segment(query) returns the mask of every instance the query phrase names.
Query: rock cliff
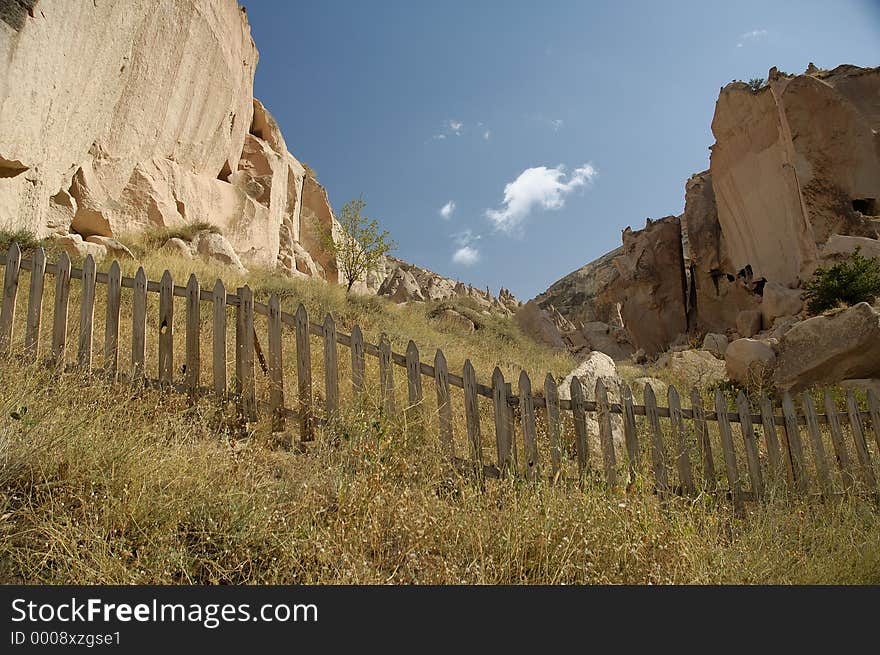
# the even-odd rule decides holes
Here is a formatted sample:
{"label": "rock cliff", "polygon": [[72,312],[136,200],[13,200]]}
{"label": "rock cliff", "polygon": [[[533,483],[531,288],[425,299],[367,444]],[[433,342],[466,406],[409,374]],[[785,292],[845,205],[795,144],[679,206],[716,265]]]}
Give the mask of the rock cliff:
{"label": "rock cliff", "polygon": [[202,221],[218,226],[244,263],[320,274],[335,282],[336,268],[310,230],[301,227],[303,211],[329,225],[334,220],[325,194],[288,150],[277,123],[253,94],[253,79],[258,57],[245,12],[234,0],[105,0],[93,3],[58,0],[0,0],[0,227],[27,228],[41,235],[116,236],[144,228]]}

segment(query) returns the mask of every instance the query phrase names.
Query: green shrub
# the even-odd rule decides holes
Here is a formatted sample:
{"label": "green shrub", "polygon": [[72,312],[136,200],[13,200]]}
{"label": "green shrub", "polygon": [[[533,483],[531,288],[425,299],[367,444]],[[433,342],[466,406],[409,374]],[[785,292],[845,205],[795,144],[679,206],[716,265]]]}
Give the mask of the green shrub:
{"label": "green shrub", "polygon": [[872,302],[880,293],[880,262],[874,257],[863,257],[858,247],[849,257],[826,269],[821,267],[816,270],[803,295],[810,313],[817,314],[841,305],[851,306],[861,302]]}
{"label": "green shrub", "polygon": [[24,229],[19,229],[14,231],[4,230],[0,230],[0,252],[6,252],[13,243],[18,243],[18,244],[23,253],[34,250],[42,244],[39,238],[31,231]]}
{"label": "green shrub", "polygon": [[762,78],[751,78],[748,82],[749,87],[751,88],[753,92],[757,92],[765,85],[766,81]]}

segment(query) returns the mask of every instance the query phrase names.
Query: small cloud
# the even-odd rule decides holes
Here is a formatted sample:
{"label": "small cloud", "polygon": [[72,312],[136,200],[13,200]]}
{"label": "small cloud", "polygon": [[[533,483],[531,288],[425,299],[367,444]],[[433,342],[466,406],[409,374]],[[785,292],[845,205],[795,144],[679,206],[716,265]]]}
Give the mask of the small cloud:
{"label": "small cloud", "polygon": [[450,136],[460,136],[463,129],[463,122],[456,120],[448,120],[444,122],[443,131],[431,137],[436,140],[443,140]]}
{"label": "small cloud", "polygon": [[470,228],[451,234],[450,237],[458,246],[466,246],[471,244],[476,241],[480,240],[482,237],[478,234],[474,234]]}
{"label": "small cloud", "polygon": [[487,129],[483,133],[482,138],[487,141],[490,139],[491,135],[491,131]]}
{"label": "small cloud", "polygon": [[746,32],[740,35],[736,48],[742,48],[746,42],[760,40],[766,38],[769,33],[767,29],[756,29]]}
{"label": "small cloud", "polygon": [[445,134],[437,134],[439,135],[434,135],[432,138],[435,140],[444,140],[447,138]]}
{"label": "small cloud", "polygon": [[596,169],[588,163],[574,170],[566,182],[565,168],[562,164],[552,169],[542,166],[526,169],[512,182],[505,185],[503,202],[501,209],[487,209],[484,214],[494,225],[496,229],[509,233],[516,233],[534,209],[557,210],[564,206],[565,197],[575,190],[590,184],[597,174]]}
{"label": "small cloud", "polygon": [[551,126],[552,126],[554,131],[558,131],[563,127],[564,123],[565,122],[561,119],[554,119],[550,121]]}
{"label": "small cloud", "polygon": [[456,208],[456,204],[453,200],[449,200],[439,211],[439,213],[444,220],[449,220]]}
{"label": "small cloud", "polygon": [[459,121],[449,120],[448,124],[450,131],[457,136],[460,135],[461,131],[463,127],[463,123]]}
{"label": "small cloud", "polygon": [[457,264],[464,266],[471,266],[477,263],[480,258],[479,250],[471,246],[462,246],[455,251],[452,257],[452,261]]}

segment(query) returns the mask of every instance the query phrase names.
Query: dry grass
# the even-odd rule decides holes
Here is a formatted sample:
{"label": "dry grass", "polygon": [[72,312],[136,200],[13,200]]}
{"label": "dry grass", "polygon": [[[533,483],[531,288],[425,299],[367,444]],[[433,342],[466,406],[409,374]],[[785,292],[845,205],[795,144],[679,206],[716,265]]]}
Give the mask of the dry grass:
{"label": "dry grass", "polygon": [[489,481],[484,490],[448,472],[430,439],[416,427],[382,419],[374,407],[351,408],[329,433],[320,437],[305,454],[270,449],[265,425],[258,424],[245,437],[228,431],[225,416],[206,401],[187,410],[184,399],[155,392],[133,392],[69,374],[60,377],[7,361],[0,364],[1,378],[17,382],[0,388],[0,582],[61,583],[880,583],[880,519],[874,506],[855,499],[823,504],[779,500],[750,508],[744,520],[733,517],[727,504],[705,497],[661,507],[651,495],[609,493],[599,488]]}

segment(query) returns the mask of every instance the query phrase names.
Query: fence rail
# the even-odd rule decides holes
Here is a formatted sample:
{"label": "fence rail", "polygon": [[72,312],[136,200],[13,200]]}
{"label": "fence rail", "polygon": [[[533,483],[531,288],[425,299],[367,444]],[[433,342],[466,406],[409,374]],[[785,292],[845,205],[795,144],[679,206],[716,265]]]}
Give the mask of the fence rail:
{"label": "fence rail", "polygon": [[[880,401],[869,389],[866,408],[860,408],[853,390],[846,393],[846,410],[839,410],[832,392],[825,390],[820,414],[808,392],[796,399],[786,392],[777,408],[765,394],[753,401],[740,391],[732,408],[722,391],[715,391],[713,407],[705,408],[699,389],[690,390],[690,407],[683,407],[676,387],[668,387],[667,406],[659,406],[652,386],[644,386],[644,405],[635,404],[631,389],[623,384],[615,400],[600,379],[590,400],[578,379],[571,382],[570,399],[560,399],[556,380],[548,373],[537,393],[527,372],[520,372],[517,394],[496,366],[489,386],[479,383],[470,360],[465,361],[461,376],[449,371],[444,353],[437,349],[431,365],[421,360],[417,345],[410,340],[403,355],[394,351],[384,333],[376,344],[366,342],[358,325],[348,333],[338,330],[331,314],[318,323],[310,319],[302,303],[293,315],[281,310],[279,298],[273,295],[266,304],[256,301],[247,284],[231,294],[218,279],[211,288],[203,288],[194,274],[183,287],[166,270],[159,282],[147,280],[143,267],[132,277],[122,275],[118,261],[100,273],[90,255],[78,269],[64,253],[52,264],[41,247],[25,259],[16,243],[0,259],[5,270],[0,311],[0,356],[13,350],[20,273],[30,271],[23,343],[24,357],[33,362],[40,357],[43,304],[47,276],[54,276],[54,296],[48,364],[65,366],[69,352],[76,349],[76,367],[92,371],[97,286],[106,287],[102,373],[113,380],[169,389],[195,398],[208,394],[236,401],[242,421],[256,421],[261,414],[270,416],[273,431],[284,432],[287,420],[296,422],[302,442],[315,439],[315,430],[340,409],[339,346],[349,348],[352,395],[366,393],[366,354],[377,360],[380,403],[386,413],[397,413],[393,368],[405,369],[408,413],[426,404],[423,380],[435,385],[437,433],[444,453],[460,466],[493,476],[522,475],[531,479],[543,477],[542,444],[549,453],[549,478],[565,476],[572,448],[579,478],[600,472],[607,486],[646,480],[660,496],[722,491],[739,506],[745,498],[761,499],[771,481],[780,480],[791,492],[830,495],[855,488],[874,496],[878,490],[874,460],[880,458]],[[147,375],[148,294],[158,294],[157,377]],[[468,457],[456,457],[451,387],[462,390]],[[288,407],[285,386],[284,344],[290,329],[295,333],[296,408]],[[175,298],[184,298],[185,328],[182,381],[175,368],[174,335]],[[491,400],[496,463],[485,463],[480,398]],[[322,345],[323,399],[319,408],[314,387],[310,337],[317,337]],[[68,342],[71,280],[80,280],[77,342]],[[131,359],[127,369],[120,364],[120,326],[130,323]],[[590,420],[597,424],[600,467],[590,469]],[[231,389],[227,379],[227,332],[234,331],[234,377]],[[202,305],[208,305],[211,348],[202,353]],[[268,356],[263,352],[254,317],[265,317]],[[131,319],[122,320],[123,290],[131,290]],[[258,394],[255,371],[257,361],[269,383]],[[211,385],[202,385],[202,367],[210,359]],[[719,453],[727,489],[721,488],[715,461]],[[521,434],[523,462],[518,462],[517,433]],[[235,313],[233,330],[226,323],[230,306]],[[642,428],[649,438],[641,438],[637,417],[644,417]],[[833,454],[836,471],[829,464],[828,450]],[[869,427],[877,450],[867,439]],[[734,437],[732,425],[738,425],[739,438]]]}

